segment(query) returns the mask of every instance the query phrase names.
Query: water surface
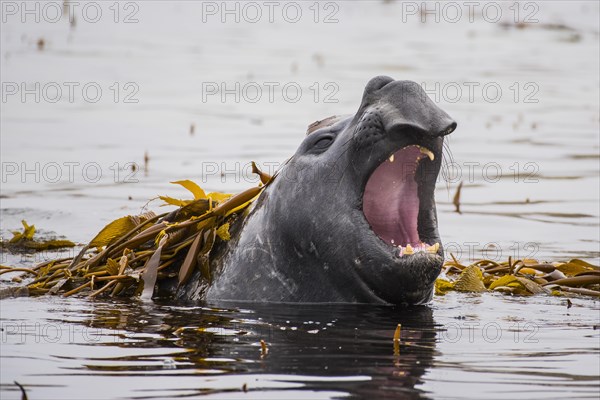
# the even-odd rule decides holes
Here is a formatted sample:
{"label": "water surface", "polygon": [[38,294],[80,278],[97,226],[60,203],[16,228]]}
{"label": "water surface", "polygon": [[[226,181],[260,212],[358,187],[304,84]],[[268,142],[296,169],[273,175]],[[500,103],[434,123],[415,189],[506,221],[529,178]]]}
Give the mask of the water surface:
{"label": "water surface", "polygon": [[[307,305],[217,304],[203,306],[177,306],[165,304],[51,298],[6,300],[2,304],[2,398],[18,398],[17,388],[10,384],[15,379],[28,388],[31,399],[78,398],[128,398],[151,399],[206,396],[210,398],[337,398],[351,396],[366,398],[597,398],[599,369],[597,349],[600,331],[597,319],[600,308],[597,302],[577,299],[569,310],[564,300],[556,298],[513,299],[500,295],[451,294],[435,300],[430,307],[403,308],[365,305]],[[392,339],[398,323],[402,324],[400,345],[396,348]],[[261,349],[260,340],[267,343],[266,354]]]}
{"label": "water surface", "polygon": [[[516,24],[509,8],[513,2],[500,2],[505,13],[499,22],[489,23],[479,11],[473,20],[420,22],[420,15],[403,18],[403,2],[338,2],[337,23],[315,23],[307,1],[301,21],[221,22],[219,17],[202,21],[202,3],[189,1],[138,1],[137,23],[115,23],[108,3],[103,3],[104,18],[91,24],[79,16],[73,27],[65,19],[57,23],[11,18],[1,24],[1,79],[30,87],[52,83],[99,84],[104,94],[98,102],[87,101],[78,89],[71,101],[66,90],[57,102],[17,95],[2,100],[0,151],[2,166],[0,232],[5,238],[25,220],[36,225],[41,235],[59,234],[83,244],[112,219],[150,209],[162,211],[158,202],[146,203],[159,194],[185,197],[185,191],[167,182],[192,178],[208,190],[237,192],[256,182],[244,172],[252,159],[269,171],[293,154],[310,122],[335,114],[354,113],[367,80],[381,73],[422,83],[436,102],[459,122],[458,130],[450,136],[449,181],[440,180],[437,192],[440,231],[447,249],[464,261],[476,258],[532,257],[549,261],[580,257],[596,264],[600,263],[599,76],[599,7],[597,2],[537,2],[536,23]],[[351,395],[364,398],[599,398],[599,302],[577,298],[568,310],[563,298],[452,294],[436,298],[429,307],[402,309],[394,307],[227,304],[192,306],[62,298],[12,299],[1,300],[1,398],[20,398],[14,380],[25,386],[31,398],[162,398],[207,396],[217,398],[331,398]],[[304,95],[294,103],[275,90],[274,100],[205,96],[206,83],[244,86],[253,82],[299,85]],[[31,254],[2,254],[2,264],[23,266],[63,255],[60,251]],[[462,214],[455,213],[451,200],[458,182],[463,181]],[[402,342],[396,355],[391,338],[398,323],[402,323]],[[484,87],[500,87],[500,97],[480,90]],[[124,85],[135,84],[134,103],[124,101],[132,91]],[[261,358],[260,339],[265,340],[270,352]],[[1,287],[12,285],[11,276],[1,275]],[[149,155],[148,170],[144,171],[144,153]],[[120,91],[115,101],[113,86],[116,82]]]}

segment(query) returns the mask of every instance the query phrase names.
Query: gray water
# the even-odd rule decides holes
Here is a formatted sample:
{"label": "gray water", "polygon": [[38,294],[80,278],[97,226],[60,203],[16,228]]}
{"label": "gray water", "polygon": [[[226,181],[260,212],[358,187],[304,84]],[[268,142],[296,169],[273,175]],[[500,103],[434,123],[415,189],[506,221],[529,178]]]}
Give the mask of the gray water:
{"label": "gray water", "polygon": [[[578,257],[596,264],[600,261],[599,94],[599,7],[597,2],[497,2],[476,8],[471,22],[466,4],[457,1],[462,17],[439,2],[438,23],[435,14],[413,14],[413,2],[281,2],[270,21],[267,7],[258,1],[261,19],[239,2],[239,23],[229,14],[222,23],[219,3],[187,1],[139,1],[75,6],[73,25],[66,17],[51,23],[58,2],[38,3],[40,18],[22,13],[21,3],[2,2],[0,155],[2,167],[0,228],[3,238],[19,227],[21,218],[35,224],[42,236],[57,234],[84,244],[106,223],[123,215],[168,208],[147,200],[162,194],[186,198],[186,191],[168,182],[190,178],[209,191],[236,192],[256,183],[247,166],[253,160],[270,172],[294,152],[310,122],[335,114],[354,113],[366,83],[373,76],[384,74],[421,83],[433,99],[459,123],[450,138],[449,179],[440,181],[437,192],[440,231],[446,247],[460,259],[530,257],[551,261]],[[450,294],[423,308],[401,309],[391,307],[216,304],[195,307],[48,297],[3,300],[1,304],[1,398],[20,398],[14,380],[25,386],[31,398],[169,398],[177,396],[235,398],[423,397],[442,398],[597,398],[599,394],[599,302],[579,297],[568,310],[564,299],[552,297],[516,298],[493,294]],[[24,266],[66,254],[57,251],[25,255],[2,253],[2,264]],[[458,182],[463,181],[461,214],[455,213],[451,200]],[[391,338],[398,323],[403,325],[399,355],[395,355]],[[266,340],[270,352],[261,358],[259,340]],[[2,287],[13,285],[10,274],[0,276]],[[303,12],[293,24],[295,5]],[[503,10],[496,22],[495,4]],[[215,87],[230,90],[212,94]],[[150,158],[144,172],[144,153]]]}
{"label": "gray water", "polygon": [[[19,398],[12,380],[28,386],[30,399],[127,398],[168,398],[181,397],[301,399],[342,397],[349,395],[367,398],[489,398],[498,399],[597,398],[599,369],[597,348],[600,332],[597,322],[599,308],[597,303],[575,299],[573,308],[567,309],[563,300],[554,298],[519,299],[495,295],[452,294],[435,301],[430,307],[401,308],[361,305],[307,305],[225,304],[201,307],[48,298],[7,300],[2,302],[2,398]],[[392,337],[398,323],[402,324],[400,350],[395,355]],[[261,355],[260,339],[267,343],[268,353]]]}

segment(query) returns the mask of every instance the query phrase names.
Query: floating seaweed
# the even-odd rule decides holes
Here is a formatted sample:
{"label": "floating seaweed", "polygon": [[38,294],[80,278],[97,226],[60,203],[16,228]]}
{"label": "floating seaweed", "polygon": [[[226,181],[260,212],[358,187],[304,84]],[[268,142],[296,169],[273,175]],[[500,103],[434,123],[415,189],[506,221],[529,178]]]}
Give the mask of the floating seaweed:
{"label": "floating seaweed", "polygon": [[482,292],[491,291],[524,296],[543,294],[561,296],[573,293],[587,296],[600,297],[600,268],[579,259],[573,259],[567,262],[542,263],[534,259],[526,259],[513,261],[509,256],[509,261],[500,263],[490,260],[481,260],[469,265],[463,265],[452,256],[452,261],[445,262],[443,275],[435,281],[435,295],[443,295],[450,291],[471,292]]}
{"label": "floating seaweed", "polygon": [[[124,216],[108,224],[75,256],[43,262],[30,269],[2,266],[0,273],[20,271],[33,276],[33,280],[24,287],[6,289],[0,296],[23,295],[59,294],[69,296],[84,292],[92,298],[100,295],[123,296],[139,295],[143,298],[151,298],[157,281],[176,277],[180,286],[191,277],[193,270],[200,267],[203,278],[209,280],[211,275],[210,253],[216,242],[230,240],[229,226],[234,220],[243,217],[249,206],[273,178],[254,167],[262,182],[260,186],[251,188],[236,195],[215,192],[206,194],[197,184],[189,180],[172,182],[182,186],[191,192],[194,198],[187,201],[166,196],[159,196],[166,204],[178,206],[174,212],[158,214],[150,212],[135,216]],[[24,223],[24,233],[14,233],[13,243],[30,242],[35,228]]]}
{"label": "floating seaweed", "polygon": [[34,250],[32,251],[50,250],[69,247],[74,247],[76,243],[66,240],[55,239],[39,240],[35,240],[34,237],[36,230],[35,225],[30,225],[24,220],[21,221],[23,228],[23,232],[16,231],[12,231],[13,237],[7,241],[0,241],[0,248],[15,251]]}
{"label": "floating seaweed", "polygon": [[[25,286],[8,288],[0,292],[0,297],[24,295],[58,294],[69,296],[85,292],[89,296],[140,296],[146,300],[152,297],[156,283],[166,279],[176,279],[179,285],[184,285],[198,268],[207,284],[213,275],[210,250],[220,241],[231,240],[230,225],[247,214],[248,207],[274,178],[260,171],[253,162],[253,172],[260,177],[261,184],[235,195],[215,192],[206,194],[196,183],[189,180],[171,182],[184,187],[193,195],[193,199],[182,200],[166,196],[158,197],[167,204],[178,206],[174,212],[158,214],[150,212],[135,216],[124,216],[106,225],[76,256],[47,261],[30,268],[14,268],[0,265],[0,273],[23,272],[16,280],[20,281],[27,276],[33,279]],[[435,284],[435,294],[442,295],[449,291],[476,292],[491,291],[524,296],[536,294],[566,295],[573,294],[600,297],[600,268],[578,259],[566,262],[542,263],[537,260],[527,259],[499,263],[491,260],[481,260],[465,266],[453,257],[444,264],[445,270]],[[52,240],[44,242],[34,241],[35,227],[23,221],[24,232],[14,232],[11,240],[2,243],[3,247],[23,249],[75,246],[73,242]]]}

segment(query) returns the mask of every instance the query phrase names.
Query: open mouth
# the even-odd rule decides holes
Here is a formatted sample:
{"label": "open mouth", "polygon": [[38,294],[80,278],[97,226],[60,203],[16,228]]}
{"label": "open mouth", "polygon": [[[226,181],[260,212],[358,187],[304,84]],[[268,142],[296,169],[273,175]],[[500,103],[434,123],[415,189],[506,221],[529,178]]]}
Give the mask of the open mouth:
{"label": "open mouth", "polygon": [[417,167],[422,160],[428,158],[433,161],[435,155],[430,150],[418,145],[409,145],[393,153],[389,158],[376,168],[368,180],[363,194],[363,212],[369,224],[376,235],[390,245],[398,249],[396,254],[400,257],[413,254],[417,252],[437,253],[439,249],[439,243],[425,243],[420,240],[418,229],[419,201],[418,191],[419,181],[417,174]]}

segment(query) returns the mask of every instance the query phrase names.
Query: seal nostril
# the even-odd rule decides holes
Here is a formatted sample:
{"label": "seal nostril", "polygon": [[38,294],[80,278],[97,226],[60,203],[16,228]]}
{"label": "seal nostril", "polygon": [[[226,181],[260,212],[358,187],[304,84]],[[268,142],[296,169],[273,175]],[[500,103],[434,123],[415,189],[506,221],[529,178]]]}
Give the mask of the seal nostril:
{"label": "seal nostril", "polygon": [[456,122],[452,122],[449,126],[438,134],[438,136],[445,136],[450,134],[456,129],[457,125],[457,123]]}

